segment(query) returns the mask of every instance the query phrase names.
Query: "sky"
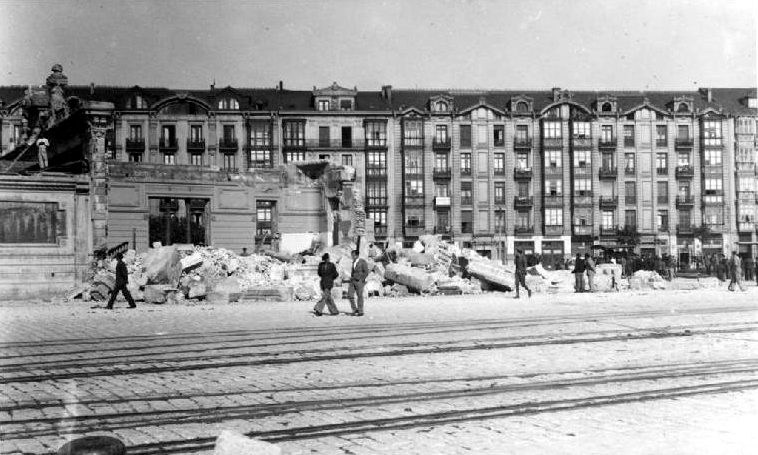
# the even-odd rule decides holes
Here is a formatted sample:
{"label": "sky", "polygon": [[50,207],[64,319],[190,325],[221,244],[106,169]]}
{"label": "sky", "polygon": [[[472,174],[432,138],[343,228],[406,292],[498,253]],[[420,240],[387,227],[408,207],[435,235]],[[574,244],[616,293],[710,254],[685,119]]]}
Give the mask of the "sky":
{"label": "sky", "polygon": [[413,0],[210,1],[176,0],[148,1],[108,0],[0,0],[0,84],[43,84],[53,63],[61,63],[71,85],[161,86],[176,89],[206,89],[215,81],[217,87],[274,87],[281,79],[285,88],[307,90],[337,82],[343,86],[375,91],[385,84],[398,88],[483,89],[547,89],[554,87],[582,90],[687,90],[702,87],[756,87],[757,7],[754,0]]}

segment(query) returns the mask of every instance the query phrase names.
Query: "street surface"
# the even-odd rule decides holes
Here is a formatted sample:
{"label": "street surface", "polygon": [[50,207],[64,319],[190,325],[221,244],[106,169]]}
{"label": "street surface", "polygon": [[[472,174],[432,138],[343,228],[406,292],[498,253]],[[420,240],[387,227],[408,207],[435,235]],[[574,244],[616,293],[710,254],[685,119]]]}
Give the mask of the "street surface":
{"label": "street surface", "polygon": [[[695,291],[656,291],[597,294],[542,294],[514,301],[512,294],[368,299],[365,317],[310,315],[311,303],[242,302],[225,305],[186,304],[157,306],[144,304],[131,311],[122,300],[114,312],[92,307],[95,303],[4,303],[0,309],[0,453],[53,454],[68,440],[85,435],[113,435],[126,443],[128,455],[210,453],[221,429],[232,429],[277,444],[285,454],[733,454],[758,454],[758,287],[749,283],[746,292],[727,292],[725,288]],[[339,301],[342,311],[349,309],[348,301]]]}

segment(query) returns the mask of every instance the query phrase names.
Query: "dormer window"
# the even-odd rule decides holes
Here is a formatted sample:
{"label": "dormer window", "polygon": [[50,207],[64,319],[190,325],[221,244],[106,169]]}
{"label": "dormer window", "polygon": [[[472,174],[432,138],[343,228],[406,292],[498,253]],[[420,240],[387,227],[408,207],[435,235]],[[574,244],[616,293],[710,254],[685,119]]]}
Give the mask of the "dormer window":
{"label": "dormer window", "polygon": [[516,103],[515,110],[517,112],[527,112],[528,110],[528,105],[527,103],[523,101],[520,101]]}
{"label": "dormer window", "polygon": [[131,98],[127,104],[127,108],[130,109],[145,109],[147,108],[147,104],[143,97],[139,95],[136,95],[132,98]]}
{"label": "dormer window", "polygon": [[758,108],[758,98],[750,97],[748,99],[748,107],[751,108]]}
{"label": "dormer window", "polygon": [[687,104],[683,102],[679,104],[677,108],[677,112],[681,113],[685,113],[689,112],[689,108]]}
{"label": "dormer window", "polygon": [[225,110],[239,110],[239,104],[238,100],[230,97],[219,99],[218,104],[218,109]]}
{"label": "dormer window", "polygon": [[612,104],[608,102],[602,104],[601,109],[602,112],[612,112]]}
{"label": "dormer window", "polygon": [[320,111],[326,111],[330,110],[330,100],[326,99],[322,99],[317,101],[317,110]]}
{"label": "dormer window", "polygon": [[340,110],[345,111],[349,111],[353,109],[353,103],[352,99],[344,99],[340,100]]}
{"label": "dormer window", "polygon": [[447,112],[448,110],[448,105],[446,102],[442,101],[438,101],[433,104],[433,111],[438,112]]}
{"label": "dormer window", "polygon": [[472,119],[480,119],[485,120],[492,117],[490,110],[484,107],[481,107],[471,112],[471,115]]}

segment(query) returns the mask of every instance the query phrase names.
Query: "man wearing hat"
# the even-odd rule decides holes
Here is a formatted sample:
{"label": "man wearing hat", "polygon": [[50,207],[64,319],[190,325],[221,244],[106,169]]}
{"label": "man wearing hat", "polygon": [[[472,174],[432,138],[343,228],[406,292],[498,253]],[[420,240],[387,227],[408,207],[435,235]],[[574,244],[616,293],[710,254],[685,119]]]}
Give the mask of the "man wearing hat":
{"label": "man wearing hat", "polygon": [[115,286],[111,293],[110,299],[105,309],[112,309],[118,292],[121,291],[129,304],[129,308],[136,308],[136,305],[130,293],[127,288],[128,280],[128,271],[126,265],[123,261],[123,257],[122,253],[117,253],[116,256],[117,261]]}

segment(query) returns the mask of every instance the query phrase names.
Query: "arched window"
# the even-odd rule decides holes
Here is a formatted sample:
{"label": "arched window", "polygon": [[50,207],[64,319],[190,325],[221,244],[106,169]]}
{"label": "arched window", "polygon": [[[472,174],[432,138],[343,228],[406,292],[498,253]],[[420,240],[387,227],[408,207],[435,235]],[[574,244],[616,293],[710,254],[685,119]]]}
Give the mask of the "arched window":
{"label": "arched window", "polygon": [[143,97],[139,95],[136,95],[134,99],[134,107],[137,109],[144,109],[147,107],[145,101]]}
{"label": "arched window", "polygon": [[528,107],[527,103],[523,101],[520,101],[516,103],[516,111],[519,112],[526,112],[528,111]]}
{"label": "arched window", "polygon": [[239,103],[236,99],[227,97],[228,98],[223,98],[218,101],[218,109],[228,110],[232,109],[235,110],[239,109]]}
{"label": "arched window", "polygon": [[434,103],[434,108],[433,110],[437,112],[444,112],[448,111],[448,106],[446,102],[442,101],[438,101]]}
{"label": "arched window", "polygon": [[607,102],[604,102],[602,106],[601,111],[606,112],[610,112],[612,111],[612,107],[611,103]]}
{"label": "arched window", "polygon": [[683,103],[680,103],[678,107],[677,112],[688,112],[689,110],[688,106],[686,103],[682,102]]}

